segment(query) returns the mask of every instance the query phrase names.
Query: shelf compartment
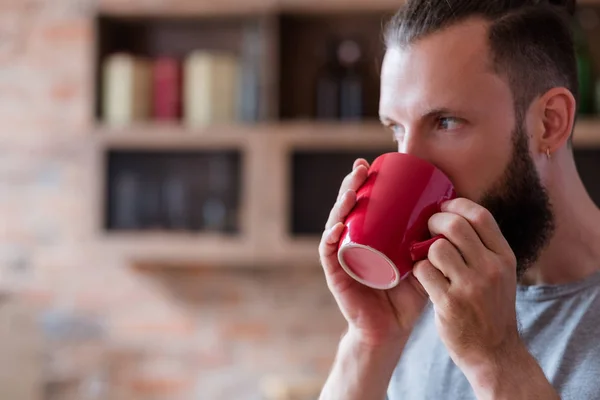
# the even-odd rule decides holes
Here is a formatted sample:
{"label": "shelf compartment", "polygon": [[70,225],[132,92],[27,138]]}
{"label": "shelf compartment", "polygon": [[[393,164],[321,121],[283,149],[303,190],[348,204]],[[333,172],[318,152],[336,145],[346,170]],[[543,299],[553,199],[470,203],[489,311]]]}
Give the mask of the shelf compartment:
{"label": "shelf compartment", "polygon": [[[96,80],[95,116],[98,121],[103,121],[105,116],[103,105],[105,85],[104,69],[106,61],[113,55],[122,54],[134,57],[143,67],[138,66],[134,75],[138,81],[135,92],[143,90],[149,92],[151,99],[156,95],[153,90],[156,86],[163,92],[173,90],[172,86],[177,85],[180,101],[185,110],[185,90],[186,84],[185,64],[188,56],[198,51],[229,55],[235,57],[239,81],[236,101],[237,118],[250,122],[267,118],[274,112],[270,109],[272,102],[272,79],[269,73],[271,69],[273,26],[272,22],[268,17],[243,15],[206,18],[199,17],[139,16],[116,15],[110,14],[100,14],[96,21]],[[179,78],[166,78],[165,82],[153,84],[153,71],[155,60],[165,59],[179,69]],[[118,73],[119,82],[126,79],[124,73]],[[219,73],[211,72],[217,75],[227,73],[218,68]],[[128,66],[133,62],[126,61]]]}
{"label": "shelf compartment", "polygon": [[295,150],[290,156],[292,178],[290,183],[291,211],[289,217],[290,235],[295,236],[311,235],[318,236],[322,233],[330,211],[336,201],[339,189],[343,179],[351,171],[354,161],[358,158],[364,158],[370,163],[378,156],[388,150],[382,149],[378,151],[323,151]]}
{"label": "shelf compartment", "polygon": [[217,232],[231,235],[238,234],[240,230],[240,221],[239,217],[242,185],[241,178],[242,156],[236,149],[225,151],[173,151],[169,152],[143,151],[109,151],[107,155],[107,167],[105,225],[106,231],[122,231],[143,232],[148,230]]}
{"label": "shelf compartment", "polygon": [[[348,82],[361,81],[362,119],[377,119],[379,96],[379,79],[380,67],[384,52],[381,37],[381,26],[387,15],[383,13],[375,13],[359,14],[346,13],[342,14],[320,15],[285,14],[281,17],[279,54],[280,58],[280,120],[297,119],[315,119],[317,115],[317,87],[320,78],[336,81],[348,70],[343,70],[327,67],[327,63],[336,57],[333,48],[343,41],[352,41],[352,51],[360,50],[360,61]],[[333,90],[330,83],[321,83],[322,91]],[[354,88],[356,84],[348,83],[349,87]]]}

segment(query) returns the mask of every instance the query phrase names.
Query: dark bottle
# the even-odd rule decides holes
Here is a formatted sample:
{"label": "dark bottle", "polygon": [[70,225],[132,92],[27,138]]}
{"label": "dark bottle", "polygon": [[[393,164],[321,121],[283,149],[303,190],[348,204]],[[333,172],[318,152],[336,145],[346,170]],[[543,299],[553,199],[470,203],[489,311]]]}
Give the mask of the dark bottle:
{"label": "dark bottle", "polygon": [[332,41],[328,47],[326,62],[319,72],[316,87],[316,118],[323,120],[357,120],[363,117],[363,77],[361,71],[362,50],[356,40],[343,40],[341,41]]}
{"label": "dark bottle", "polygon": [[363,79],[361,71],[361,65],[362,51],[358,43],[353,40],[344,40],[338,47],[337,54],[339,62],[342,68],[342,73],[340,79],[340,120],[358,120],[362,119],[363,113]]}

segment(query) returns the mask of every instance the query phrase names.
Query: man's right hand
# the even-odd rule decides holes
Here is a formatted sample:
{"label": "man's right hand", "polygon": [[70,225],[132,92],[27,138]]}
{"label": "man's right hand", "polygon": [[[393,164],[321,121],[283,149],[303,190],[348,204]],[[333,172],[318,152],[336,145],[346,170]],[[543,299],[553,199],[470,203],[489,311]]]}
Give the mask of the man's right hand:
{"label": "man's right hand", "polygon": [[328,286],[349,325],[349,333],[363,345],[370,347],[390,346],[394,343],[400,344],[406,340],[425,305],[428,297],[418,281],[411,275],[403,280],[393,289],[384,291],[370,288],[356,281],[345,272],[339,263],[337,256],[338,244],[344,229],[343,221],[356,204],[356,192],[367,178],[369,165],[363,158],[355,161],[352,172],[343,180],[336,203],[331,211],[319,248],[320,260],[324,269]]}

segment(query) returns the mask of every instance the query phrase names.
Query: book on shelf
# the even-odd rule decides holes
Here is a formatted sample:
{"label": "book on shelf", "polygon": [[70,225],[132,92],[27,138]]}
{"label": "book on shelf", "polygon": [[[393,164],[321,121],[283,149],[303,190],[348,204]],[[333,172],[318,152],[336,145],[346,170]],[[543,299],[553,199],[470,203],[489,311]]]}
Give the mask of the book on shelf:
{"label": "book on shelf", "polygon": [[226,123],[236,121],[239,115],[239,83],[240,67],[238,58],[230,54],[204,51],[196,51],[189,55],[185,62],[184,73],[184,108],[183,117],[185,124],[191,127],[201,127],[215,123]]}
{"label": "book on shelf", "polygon": [[109,56],[105,61],[103,67],[103,119],[107,125],[126,125],[133,122],[147,119],[150,114],[150,100],[151,96],[150,77],[150,62],[146,59],[123,53],[119,53]]}
{"label": "book on shelf", "polygon": [[182,100],[182,78],[181,63],[177,58],[167,57],[160,57],[153,61],[152,76],[152,116],[154,120],[161,121],[177,121],[181,118]]}

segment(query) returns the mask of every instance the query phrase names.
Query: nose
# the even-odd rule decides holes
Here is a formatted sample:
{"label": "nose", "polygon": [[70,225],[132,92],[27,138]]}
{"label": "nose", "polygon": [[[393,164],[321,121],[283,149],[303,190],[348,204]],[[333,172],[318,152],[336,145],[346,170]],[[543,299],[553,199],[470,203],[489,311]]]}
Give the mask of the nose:
{"label": "nose", "polygon": [[423,159],[428,160],[429,156],[426,143],[423,135],[416,130],[407,131],[403,136],[397,139],[398,145],[398,152],[413,155]]}

